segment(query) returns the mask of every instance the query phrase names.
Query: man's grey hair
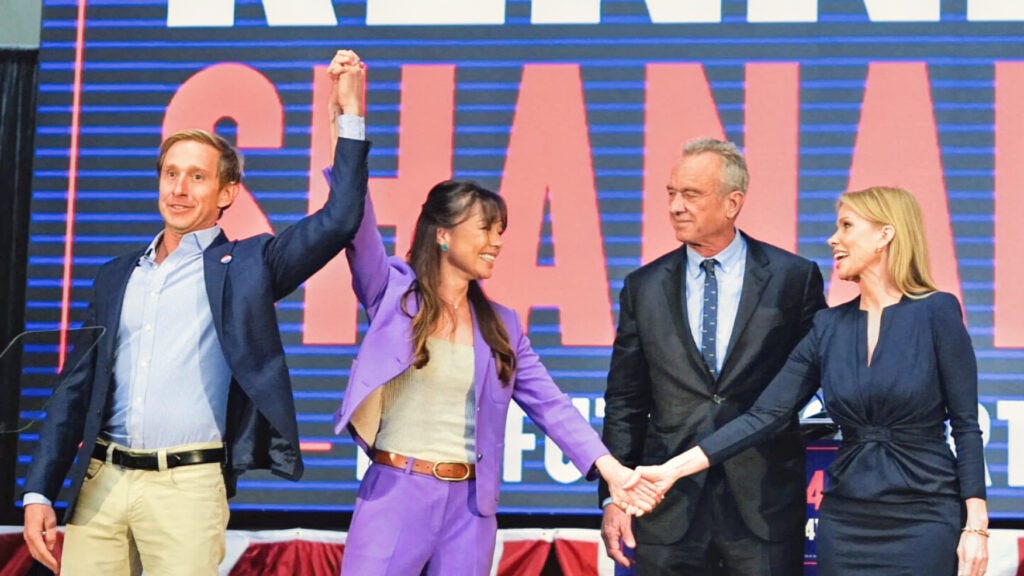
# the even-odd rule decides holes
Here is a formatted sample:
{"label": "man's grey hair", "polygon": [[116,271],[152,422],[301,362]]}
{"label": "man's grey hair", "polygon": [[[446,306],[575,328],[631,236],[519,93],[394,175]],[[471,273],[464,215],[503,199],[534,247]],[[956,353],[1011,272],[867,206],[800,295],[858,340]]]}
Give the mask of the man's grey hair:
{"label": "man's grey hair", "polygon": [[722,189],[718,193],[725,194],[734,190],[746,193],[749,180],[749,176],[746,163],[742,154],[734,143],[710,138],[699,138],[687,142],[683,148],[682,157],[687,157],[705,153],[714,153],[722,158],[722,168],[720,177]]}

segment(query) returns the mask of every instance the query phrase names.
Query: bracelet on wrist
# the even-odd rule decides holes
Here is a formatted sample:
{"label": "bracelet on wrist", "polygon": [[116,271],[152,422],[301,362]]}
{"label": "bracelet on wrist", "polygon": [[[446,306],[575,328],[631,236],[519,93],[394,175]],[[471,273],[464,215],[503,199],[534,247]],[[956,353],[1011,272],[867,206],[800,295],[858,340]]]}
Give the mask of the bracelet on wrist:
{"label": "bracelet on wrist", "polygon": [[964,527],[961,532],[976,534],[985,537],[989,537],[989,530],[982,528]]}

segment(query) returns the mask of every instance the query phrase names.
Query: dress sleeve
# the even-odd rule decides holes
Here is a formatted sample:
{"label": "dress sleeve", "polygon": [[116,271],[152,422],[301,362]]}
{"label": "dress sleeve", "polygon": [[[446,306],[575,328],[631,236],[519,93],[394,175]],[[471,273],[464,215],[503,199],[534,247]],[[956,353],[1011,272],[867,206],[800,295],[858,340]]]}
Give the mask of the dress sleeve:
{"label": "dress sleeve", "polygon": [[938,293],[929,297],[931,323],[941,387],[957,453],[957,468],[962,498],[986,498],[983,445],[978,419],[978,376],[976,359],[969,335],[964,325],[960,304],[952,294]]}
{"label": "dress sleeve", "polygon": [[784,366],[747,412],[734,419],[714,433],[697,443],[707,456],[711,465],[715,465],[745,450],[766,440],[788,421],[799,408],[808,402],[820,385],[820,356],[819,352],[823,314],[819,312],[812,328],[791,353]]}

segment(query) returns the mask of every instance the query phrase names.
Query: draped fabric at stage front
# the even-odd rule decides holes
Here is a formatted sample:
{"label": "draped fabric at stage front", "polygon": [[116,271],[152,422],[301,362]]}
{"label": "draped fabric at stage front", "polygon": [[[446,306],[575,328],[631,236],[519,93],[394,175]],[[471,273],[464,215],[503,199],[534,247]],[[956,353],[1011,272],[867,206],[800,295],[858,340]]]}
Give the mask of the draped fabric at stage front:
{"label": "draped fabric at stage front", "polygon": [[[271,531],[229,531],[227,538],[227,556],[220,568],[220,576],[337,576],[344,547],[345,533],[302,529]],[[564,576],[610,576],[619,573],[605,554],[598,530],[576,529],[518,529],[498,531],[498,557],[496,576],[539,576],[545,565],[550,569],[554,567]],[[1024,530],[993,530],[990,545],[990,562],[987,576],[1024,576]],[[31,560],[22,538],[20,527],[0,527],[0,576],[26,576],[30,574]],[[58,553],[63,534],[58,535]]]}
{"label": "draped fabric at stage front", "polygon": [[339,574],[344,546],[340,544],[329,544],[299,540],[271,543],[258,543],[250,545],[231,569],[230,576],[250,576],[266,574],[272,566],[273,574]]}

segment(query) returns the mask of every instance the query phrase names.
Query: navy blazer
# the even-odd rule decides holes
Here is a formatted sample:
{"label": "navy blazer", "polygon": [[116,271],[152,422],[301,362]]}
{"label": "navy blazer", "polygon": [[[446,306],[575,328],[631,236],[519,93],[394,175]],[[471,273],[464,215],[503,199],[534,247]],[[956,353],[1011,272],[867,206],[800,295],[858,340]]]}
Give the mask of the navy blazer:
{"label": "navy blazer", "polygon": [[[620,295],[620,316],[608,378],[603,438],[611,453],[627,466],[660,464],[686,450],[746,410],[784,364],[789,353],[810,329],[816,311],[825,307],[822,276],[815,263],[744,235],[747,243],[747,258],[738,311],[719,379],[712,379],[691,334],[685,303],[685,245],[628,274]],[[743,521],[760,538],[775,541],[789,539],[803,530],[805,490],[804,446],[795,416],[791,416],[771,440],[750,448],[724,463],[724,471]],[[636,536],[641,543],[672,544],[683,538],[695,515],[706,473],[679,480],[656,509],[633,523]],[[602,483],[602,497],[608,490]]]}
{"label": "navy blazer", "polygon": [[[217,334],[232,375],[224,442],[229,452],[224,467],[228,496],[233,495],[238,474],[250,469],[268,469],[282,477],[296,481],[303,472],[292,389],[276,317],[275,302],[296,289],[352,241],[362,219],[368,176],[366,166],[369,142],[339,139],[335,154],[335,180],[325,206],[276,235],[265,234],[230,242],[222,233],[203,253],[206,289]],[[99,269],[93,287],[93,296],[84,326],[102,326],[107,331],[94,348],[79,341],[67,361],[48,404],[23,491],[38,492],[55,501],[66,475],[71,478],[65,520],[70,520],[92,450],[104,421],[113,384],[117,335],[126,285],[143,251],[139,250],[112,260]]]}

